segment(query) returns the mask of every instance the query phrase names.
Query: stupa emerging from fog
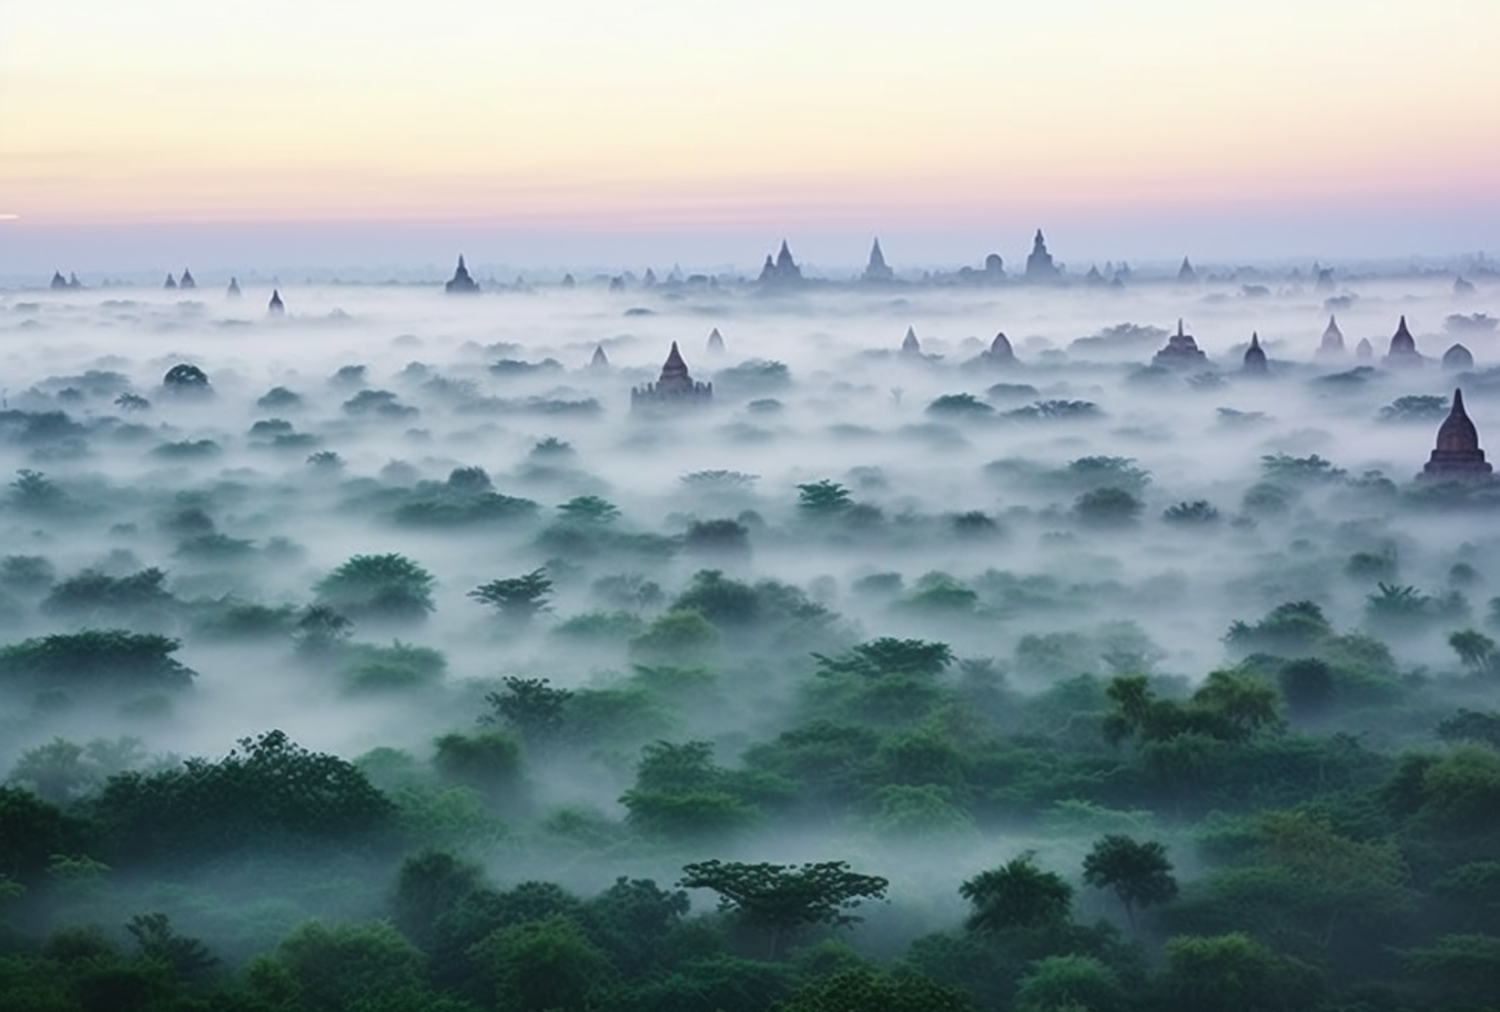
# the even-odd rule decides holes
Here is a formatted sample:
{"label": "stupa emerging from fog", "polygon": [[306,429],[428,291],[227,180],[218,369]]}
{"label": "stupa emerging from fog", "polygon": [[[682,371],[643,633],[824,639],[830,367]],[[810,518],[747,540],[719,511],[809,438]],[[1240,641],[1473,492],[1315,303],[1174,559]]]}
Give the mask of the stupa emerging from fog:
{"label": "stupa emerging from fog", "polygon": [[706,406],[712,399],[712,384],[694,382],[674,340],[657,382],[634,388],[631,395],[632,409],[674,409],[684,407]]}
{"label": "stupa emerging from fog", "polygon": [[1269,375],[1269,369],[1267,357],[1258,340],[1258,333],[1253,332],[1251,342],[1243,357],[1242,373],[1251,376],[1264,376]]}
{"label": "stupa emerging from fog", "polygon": [[862,277],[865,282],[880,283],[887,283],[894,280],[894,271],[886,263],[878,237],[873,242],[867,266]]}
{"label": "stupa emerging from fog", "polygon": [[1385,363],[1390,368],[1409,368],[1421,366],[1424,360],[1416,348],[1415,342],[1410,332],[1404,315],[1401,315],[1397,330],[1391,339]]}
{"label": "stupa emerging from fog", "polygon": [[195,289],[197,286],[196,281],[191,273],[190,269],[185,269],[177,286],[182,289]]}
{"label": "stupa emerging from fog", "polygon": [[608,357],[602,344],[598,344],[592,356],[589,366],[592,371],[607,371],[610,366]]}
{"label": "stupa emerging from fog", "polygon": [[1461,390],[1455,390],[1451,410],[1438,432],[1436,446],[1423,470],[1422,478],[1430,480],[1471,481],[1487,478],[1493,471],[1479,445],[1477,430],[1464,409]]}
{"label": "stupa emerging from fog", "polygon": [[1474,358],[1471,352],[1461,343],[1454,343],[1445,353],[1441,362],[1443,370],[1460,372],[1472,369],[1474,365]]}
{"label": "stupa emerging from fog", "polygon": [[992,342],[989,348],[979,356],[979,360],[983,365],[995,367],[1012,367],[1018,364],[1012,345],[1004,332],[998,332]]}
{"label": "stupa emerging from fog", "polygon": [[239,299],[242,294],[236,278],[232,277],[226,291],[226,297],[230,299]]}
{"label": "stupa emerging from fog", "polygon": [[1177,282],[1187,284],[1196,283],[1198,280],[1197,272],[1192,266],[1188,257],[1184,255],[1177,277]]}
{"label": "stupa emerging from fog", "polygon": [[1322,336],[1316,356],[1321,359],[1336,359],[1343,358],[1346,353],[1344,337],[1336,322],[1336,317],[1331,314],[1329,322]]}
{"label": "stupa emerging from fog", "polygon": [[796,263],[790,251],[788,242],[784,239],[774,260],[768,253],[759,280],[762,285],[777,286],[797,285],[804,281],[801,269]]}
{"label": "stupa emerging from fog", "polygon": [[1374,355],[1373,346],[1368,338],[1361,338],[1357,344],[1355,350],[1355,356],[1357,360],[1364,361],[1369,361],[1373,359]]}
{"label": "stupa emerging from fog", "polygon": [[706,349],[709,354],[714,355],[723,355],[726,350],[725,342],[718,328],[714,327],[708,336],[706,344]]}
{"label": "stupa emerging from fog", "polygon": [[909,326],[902,343],[900,353],[903,357],[914,358],[922,358],[922,352],[919,340],[913,327]]}
{"label": "stupa emerging from fog", "polygon": [[172,274],[168,273],[164,283],[163,288],[169,290],[176,290],[178,287],[178,283],[176,279]]}
{"label": "stupa emerging from fog", "polygon": [[467,269],[463,255],[460,255],[453,278],[445,283],[445,292],[450,295],[457,294],[476,294],[480,293],[480,287],[472,278]]}
{"label": "stupa emerging from fog", "polygon": [[1048,251],[1042,231],[1038,229],[1034,237],[1033,249],[1026,260],[1025,277],[1028,282],[1047,282],[1059,280],[1062,271],[1056,266],[1051,255]]}
{"label": "stupa emerging from fog", "polygon": [[275,316],[283,316],[285,311],[284,303],[279,294],[279,289],[273,289],[273,293],[268,304],[268,315]]}
{"label": "stupa emerging from fog", "polygon": [[54,275],[50,283],[51,290],[77,290],[84,287],[77,277],[75,273],[71,273],[65,280],[60,271],[55,271]]}
{"label": "stupa emerging from fog", "polygon": [[1203,367],[1208,365],[1207,355],[1197,346],[1193,336],[1185,334],[1182,319],[1179,319],[1176,334],[1169,337],[1167,345],[1155,354],[1152,365],[1169,368],[1184,368]]}

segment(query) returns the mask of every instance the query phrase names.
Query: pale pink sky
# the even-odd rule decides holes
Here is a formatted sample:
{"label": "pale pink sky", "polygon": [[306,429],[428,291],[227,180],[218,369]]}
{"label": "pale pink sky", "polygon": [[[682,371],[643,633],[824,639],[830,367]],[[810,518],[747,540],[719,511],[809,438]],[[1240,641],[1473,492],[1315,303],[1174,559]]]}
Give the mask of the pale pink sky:
{"label": "pale pink sky", "polygon": [[[974,260],[1003,242],[1010,260],[1037,224],[1074,237],[1083,256],[1164,257],[1198,242],[1208,254],[1387,253],[1491,248],[1500,222],[1500,4],[1490,0],[1263,0],[1255,4],[1096,0],[1033,4],[766,1],[732,6],[685,2],[528,4],[477,2],[82,0],[6,0],[0,21],[0,272],[29,255],[120,244],[121,267],[180,251],[227,264],[244,245],[282,234],[284,263],[300,250],[381,262],[421,262],[458,242],[497,261],[523,262],[540,247],[564,262],[626,238],[679,258],[752,260],[782,233],[834,251],[875,233],[908,239],[917,258]],[[726,239],[758,246],[733,253]]]}

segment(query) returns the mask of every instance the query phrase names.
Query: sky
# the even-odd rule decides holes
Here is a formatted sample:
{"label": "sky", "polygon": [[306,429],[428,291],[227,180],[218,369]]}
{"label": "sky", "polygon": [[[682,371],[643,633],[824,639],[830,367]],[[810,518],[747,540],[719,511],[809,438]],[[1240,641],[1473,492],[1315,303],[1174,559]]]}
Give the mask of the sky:
{"label": "sky", "polygon": [[75,265],[88,270],[231,262],[410,264],[449,261],[456,247],[487,263],[599,263],[630,258],[752,266],[785,235],[805,260],[857,264],[878,233],[893,262],[979,262],[989,250],[1019,260],[1036,226],[1046,227],[1060,260],[1398,255],[1494,249],[1500,229],[1500,4],[1490,0],[1263,0],[1253,3],[1090,0],[1010,4],[774,1],[710,6],[678,0],[549,4],[362,0],[131,0],[8,0],[0,6],[0,271]]}

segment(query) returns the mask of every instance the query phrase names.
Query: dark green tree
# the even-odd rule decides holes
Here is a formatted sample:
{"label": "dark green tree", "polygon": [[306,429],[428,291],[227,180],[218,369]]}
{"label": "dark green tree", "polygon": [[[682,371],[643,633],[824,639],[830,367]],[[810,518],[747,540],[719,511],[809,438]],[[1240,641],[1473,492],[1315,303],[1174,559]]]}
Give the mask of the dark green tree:
{"label": "dark green tree", "polygon": [[380,555],[357,555],[350,558],[316,585],[317,601],[356,621],[368,618],[380,621],[409,623],[424,620],[433,607],[431,590],[435,580],[428,571],[404,555],[388,553]]}
{"label": "dark green tree", "polygon": [[824,518],[836,515],[845,511],[853,505],[850,491],[842,485],[829,479],[823,479],[816,482],[798,484],[799,496],[798,507],[805,515],[816,518]]}
{"label": "dark green tree", "polygon": [[552,581],[547,577],[545,569],[540,568],[518,577],[494,580],[470,591],[468,596],[496,608],[504,619],[517,625],[526,625],[539,613],[548,609],[546,600],[553,587]]}
{"label": "dark green tree", "polygon": [[574,693],[570,690],[552,687],[549,679],[523,678],[509,675],[501,680],[506,690],[502,693],[489,693],[484,697],[495,713],[481,716],[480,723],[491,724],[502,722],[513,729],[529,747],[543,745],[556,739],[565,726],[567,706]]}
{"label": "dark green tree", "polygon": [[1072,889],[1058,874],[1041,870],[1034,864],[1034,854],[1026,853],[1013,859],[1000,867],[982,872],[960,885],[959,894],[971,903],[972,911],[966,923],[970,931],[991,932],[1017,928],[1027,929],[1053,926],[1066,922],[1071,915]]}
{"label": "dark green tree", "polygon": [[1135,908],[1167,902],[1177,894],[1177,884],[1164,846],[1157,841],[1137,842],[1129,836],[1110,834],[1097,841],[1084,860],[1084,881],[1096,888],[1113,890],[1124,906],[1131,924],[1135,925]]}
{"label": "dark green tree", "polygon": [[678,885],[683,888],[709,888],[720,895],[720,909],[734,912],[766,933],[770,959],[780,958],[786,942],[799,927],[815,924],[842,927],[858,922],[861,918],[849,912],[869,900],[884,899],[889,883],[886,878],[853,872],[845,861],[837,861],[797,865],[753,864],[713,860],[686,865]]}

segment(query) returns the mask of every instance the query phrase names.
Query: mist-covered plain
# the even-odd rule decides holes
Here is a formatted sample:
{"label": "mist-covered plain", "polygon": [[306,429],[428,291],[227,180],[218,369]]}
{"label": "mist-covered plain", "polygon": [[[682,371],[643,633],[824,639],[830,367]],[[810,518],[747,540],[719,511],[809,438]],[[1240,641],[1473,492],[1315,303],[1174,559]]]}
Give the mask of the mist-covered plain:
{"label": "mist-covered plain", "polygon": [[[191,291],[125,288],[0,292],[0,533],[0,1009],[1034,1010],[1487,1008],[1500,969],[1500,486],[1418,479],[1459,386],[1483,447],[1500,444],[1500,281],[1419,276],[1361,280],[1087,286],[548,286],[451,298],[430,287],[281,286],[285,316],[267,315],[268,287],[229,301],[218,277]],[[632,407],[632,389],[656,382],[673,341],[712,403]],[[1208,358],[1183,369],[1151,365],[1180,321]],[[1425,361],[1403,369],[1383,361],[1403,316]],[[1269,359],[1267,376],[1243,370],[1252,332]],[[1318,354],[1333,313],[1346,351]],[[1473,353],[1471,367],[1439,362],[1455,343]],[[1003,331],[1015,360],[988,352]]]}

